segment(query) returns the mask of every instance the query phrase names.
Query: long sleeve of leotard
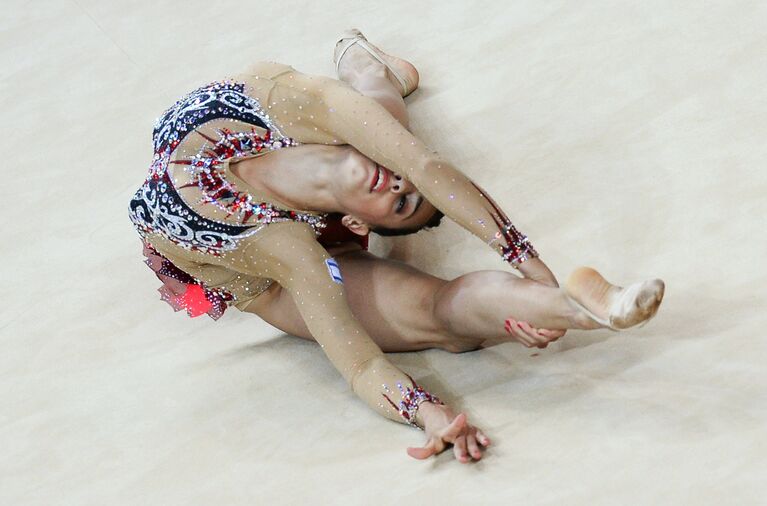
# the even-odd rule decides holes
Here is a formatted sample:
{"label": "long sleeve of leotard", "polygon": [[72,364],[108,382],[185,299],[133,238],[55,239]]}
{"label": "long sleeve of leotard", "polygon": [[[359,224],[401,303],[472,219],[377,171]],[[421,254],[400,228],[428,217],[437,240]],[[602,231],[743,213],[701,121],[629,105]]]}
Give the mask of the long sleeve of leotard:
{"label": "long sleeve of leotard", "polygon": [[376,101],[361,94],[345,83],[333,79],[302,74],[287,66],[280,65],[265,79],[247,78],[252,88],[261,99],[273,120],[284,128],[286,134],[298,141],[308,143],[350,144],[366,156],[412,182],[427,200],[453,220],[492,247],[508,262],[515,267],[537,253],[525,235],[521,234],[487,193],[408,131]]}
{"label": "long sleeve of leotard", "polygon": [[239,271],[276,280],[291,296],[309,330],[331,362],[351,386],[354,392],[372,408],[384,416],[395,421],[423,426],[421,419],[417,418],[418,406],[422,401],[441,402],[415,383],[412,378],[393,365],[354,317],[347,303],[342,275],[336,263],[316,240],[315,234],[307,225],[293,222],[271,224],[254,236],[246,239],[238,250],[226,255],[228,264]]}

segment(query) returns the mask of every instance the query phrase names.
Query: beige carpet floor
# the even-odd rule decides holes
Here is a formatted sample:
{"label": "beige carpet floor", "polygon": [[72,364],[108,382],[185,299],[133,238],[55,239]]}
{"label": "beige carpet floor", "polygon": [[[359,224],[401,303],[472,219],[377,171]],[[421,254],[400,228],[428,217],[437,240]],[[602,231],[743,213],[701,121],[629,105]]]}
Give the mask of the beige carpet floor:
{"label": "beige carpet floor", "polygon": [[[6,505],[499,504],[614,505],[754,505],[767,503],[766,385],[767,207],[767,4],[759,1],[414,2],[333,2],[4,0],[0,20],[0,146],[6,197],[2,205],[0,349],[0,503]],[[425,462],[409,459],[405,447],[422,443],[422,433],[382,419],[357,400],[315,344],[284,335],[253,316],[231,311],[219,322],[175,314],[158,298],[156,277],[143,265],[139,242],[127,217],[127,202],[144,177],[151,155],[150,137],[154,119],[181,94],[264,58],[288,63],[305,72],[333,75],[331,57],[336,35],[354,25],[390,52],[408,57],[421,71],[422,87],[408,100],[415,132],[489,190],[524,230],[560,278],[580,264],[595,265],[617,283],[658,276],[667,281],[667,296],[659,316],[644,328],[620,334],[573,332],[547,350],[534,352],[512,342],[461,356],[439,351],[394,355],[392,360],[470,415],[496,442],[480,463],[461,466],[449,452]],[[436,231],[401,240],[375,240],[374,249],[443,276],[504,266],[486,247],[451,223]]]}

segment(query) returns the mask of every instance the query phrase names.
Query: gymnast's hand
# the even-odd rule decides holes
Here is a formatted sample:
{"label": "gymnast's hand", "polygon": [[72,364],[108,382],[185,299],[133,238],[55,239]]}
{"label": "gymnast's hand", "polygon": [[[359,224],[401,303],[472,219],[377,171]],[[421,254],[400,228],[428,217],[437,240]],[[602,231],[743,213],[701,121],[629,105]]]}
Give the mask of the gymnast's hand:
{"label": "gymnast's hand", "polygon": [[552,330],[532,327],[528,322],[522,321],[518,321],[512,318],[508,318],[505,322],[505,329],[515,340],[529,348],[536,347],[542,349],[546,348],[550,342],[553,342],[565,335],[566,330],[562,329],[558,329]]}
{"label": "gymnast's hand", "polygon": [[448,406],[424,402],[419,406],[419,415],[424,424],[424,428],[428,441],[424,447],[409,447],[406,453],[417,459],[425,459],[433,455],[439,454],[452,444],[455,457],[462,463],[468,463],[473,459],[480,460],[482,456],[482,449],[480,445],[486,447],[490,446],[490,440],[477,428],[467,423],[467,417],[465,413],[460,413],[456,416]]}

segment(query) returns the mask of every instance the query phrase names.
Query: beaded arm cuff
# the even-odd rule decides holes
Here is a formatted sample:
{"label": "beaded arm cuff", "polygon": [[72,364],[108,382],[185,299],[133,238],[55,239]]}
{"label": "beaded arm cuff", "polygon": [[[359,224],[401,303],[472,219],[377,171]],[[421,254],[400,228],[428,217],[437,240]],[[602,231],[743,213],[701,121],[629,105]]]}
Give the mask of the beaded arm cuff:
{"label": "beaded arm cuff", "polygon": [[489,242],[492,247],[495,243],[499,243],[499,252],[503,259],[513,267],[518,269],[520,264],[529,259],[539,257],[538,253],[529,241],[526,235],[519,232],[514,226],[505,214],[489,196],[479,187],[476,184],[472,183],[479,192],[488,202],[492,207],[495,212],[492,217],[498,227],[498,231]]}
{"label": "beaded arm cuff", "polygon": [[509,222],[495,235],[499,238],[503,236],[506,240],[508,246],[503,247],[502,258],[514,268],[519,268],[519,265],[530,258],[534,258],[539,256],[533,245],[529,241],[528,237],[521,233]]}
{"label": "beaded arm cuff", "polygon": [[[438,397],[431,394],[418,385],[412,377],[407,375],[413,387],[403,387],[402,382],[397,382],[397,386],[400,391],[402,399],[398,406],[385,394],[382,395],[407,423],[423,430],[416,422],[416,415],[421,403],[426,402],[431,402],[437,404],[444,404]],[[393,393],[385,383],[383,386],[386,392]]]}

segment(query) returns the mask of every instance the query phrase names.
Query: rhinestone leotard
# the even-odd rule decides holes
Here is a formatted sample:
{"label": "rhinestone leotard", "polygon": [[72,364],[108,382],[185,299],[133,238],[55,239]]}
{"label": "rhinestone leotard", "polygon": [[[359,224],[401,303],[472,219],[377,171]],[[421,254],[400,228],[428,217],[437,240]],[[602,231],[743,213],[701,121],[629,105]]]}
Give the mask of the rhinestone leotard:
{"label": "rhinestone leotard", "polygon": [[226,290],[227,302],[236,305],[261,292],[272,279],[292,296],[306,325],[332,363],[367,404],[391,420],[419,424],[417,407],[422,401],[440,402],[412,379],[393,365],[351,314],[344,294],[342,272],[316,239],[325,218],[315,212],[292,210],[259,198],[228,170],[230,160],[301,143],[350,144],[369,158],[411,181],[434,206],[495,249],[513,267],[536,254],[526,237],[519,233],[487,194],[407,131],[378,103],[337,80],[301,74],[287,65],[261,62],[235,79],[204,87],[182,99],[159,119],[154,137],[154,159],[148,177],[130,204],[131,219],[144,240],[158,253],[211,290]]}
{"label": "rhinestone leotard", "polygon": [[[130,203],[130,218],[143,238],[150,234],[159,234],[180,247],[216,255],[236,248],[239,240],[257,233],[263,226],[273,222],[294,221],[307,223],[319,232],[324,226],[324,216],[281,209],[267,202],[254,202],[251,194],[239,191],[223,174],[222,165],[227,160],[261,153],[296,145],[296,141],[284,136],[272,122],[256,100],[244,94],[244,84],[222,82],[202,87],[180,99],[157,120],[153,136],[154,155],[149,175]],[[227,219],[234,216],[236,220],[216,220],[203,217],[191,208],[179,194],[178,189],[195,186],[200,192],[200,204],[210,204],[224,211]],[[249,131],[235,131],[225,128],[218,129],[216,138],[209,137],[198,130],[204,124],[221,119],[251,126]],[[190,156],[174,156],[178,148],[189,134],[201,135],[206,142]],[[181,164],[192,179],[186,185],[178,186],[178,179],[172,182],[168,169],[170,164]]]}

